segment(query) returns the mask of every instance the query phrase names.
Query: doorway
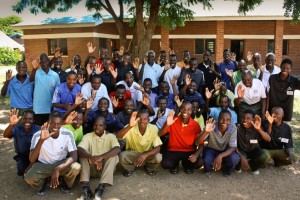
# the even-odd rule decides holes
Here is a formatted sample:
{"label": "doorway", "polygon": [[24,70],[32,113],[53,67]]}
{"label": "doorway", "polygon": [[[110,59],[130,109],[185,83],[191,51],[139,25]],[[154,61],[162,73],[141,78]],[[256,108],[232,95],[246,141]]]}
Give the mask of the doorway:
{"label": "doorway", "polygon": [[244,41],[242,40],[231,40],[231,52],[232,52],[236,54],[236,59],[237,61],[241,59],[242,57],[243,59],[243,57]]}

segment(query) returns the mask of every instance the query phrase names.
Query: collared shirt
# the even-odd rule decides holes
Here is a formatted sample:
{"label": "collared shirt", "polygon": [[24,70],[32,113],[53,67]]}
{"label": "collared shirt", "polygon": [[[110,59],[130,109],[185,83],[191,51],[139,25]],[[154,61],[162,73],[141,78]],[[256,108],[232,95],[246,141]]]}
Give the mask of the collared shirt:
{"label": "collared shirt", "polygon": [[107,89],[107,93],[109,93],[113,91],[115,86],[116,85],[111,84],[113,83],[113,77],[110,72],[108,72],[104,70],[100,75],[101,79],[101,85],[103,84],[105,85]]}
{"label": "collared shirt", "polygon": [[[52,103],[67,104],[73,105],[75,101],[77,92],[78,93],[81,92],[81,87],[79,84],[75,84],[72,90],[69,89],[66,82],[62,83],[57,87],[56,88],[53,96]],[[66,109],[64,108],[60,108],[54,107],[54,110],[56,110],[62,113],[66,113]]]}
{"label": "collared shirt", "polygon": [[[111,113],[107,112],[107,115],[105,116],[106,124],[106,130],[112,133],[116,132],[124,128],[124,125],[120,122],[119,118]],[[88,114],[88,120],[92,125],[97,116],[100,116],[100,112],[98,110],[96,111],[90,111]]]}
{"label": "collared shirt", "polygon": [[139,88],[140,86],[138,83],[134,82],[133,83],[130,88],[125,81],[121,81],[117,83],[117,85],[121,84],[125,86],[127,91],[128,90],[129,90],[131,94],[131,97],[134,101],[134,105],[136,109],[137,105],[137,101],[138,102],[143,100],[143,95],[141,91],[134,88],[137,87]]}
{"label": "collared shirt", "polygon": [[[124,103],[125,99],[131,98],[131,94],[129,90],[126,90],[125,93],[124,98],[122,100],[118,100],[118,104],[117,107],[112,106],[114,107],[114,113],[120,112],[120,111],[124,110]],[[109,96],[110,98],[115,97],[117,100],[116,93],[115,91],[114,91],[110,93]]]}
{"label": "collared shirt", "polygon": [[[269,149],[282,149],[293,148],[293,144],[292,131],[291,127],[287,124],[283,122],[280,126],[276,126],[273,122],[272,127],[272,129],[270,134],[271,140],[271,142],[267,142],[262,140],[260,144],[262,148]],[[267,131],[268,123],[268,121],[265,121],[262,125],[262,129],[265,131]]]}
{"label": "collared shirt", "polygon": [[[222,110],[222,108],[220,107],[213,107],[209,109],[211,110],[210,111],[209,116],[213,118],[217,123],[219,116],[219,115]],[[230,111],[231,115],[231,122],[232,124],[236,124],[237,122],[237,115],[234,110],[233,110],[229,108],[226,110]]]}
{"label": "collared shirt", "polygon": [[225,70],[225,69],[229,69],[230,70],[235,71],[236,67],[235,69],[235,64],[231,61],[228,63],[223,62],[218,65],[217,64],[218,70],[221,74],[221,81],[226,83],[227,86],[229,90],[234,91],[232,87],[231,86],[230,81],[231,83],[231,79],[227,74]]}
{"label": "collared shirt", "polygon": [[[166,108],[164,115],[159,118],[156,123],[156,126],[160,129],[161,129],[165,122],[166,122],[168,114],[170,111],[170,109]],[[150,122],[151,122],[157,117],[158,111],[158,107],[157,107],[153,109],[155,113],[155,115],[150,117]]]}
{"label": "collared shirt", "polygon": [[83,127],[81,126],[77,129],[76,129],[71,125],[73,124],[65,124],[67,125],[63,125],[63,127],[71,131],[73,134],[76,145],[78,145],[81,141],[83,137]]}
{"label": "collared shirt", "polygon": [[60,84],[60,82],[58,74],[49,68],[49,70],[48,74],[43,71],[42,69],[38,69],[36,72],[35,76],[33,102],[33,111],[37,114],[47,114],[51,112],[52,100],[55,88]]}
{"label": "collared shirt", "polygon": [[[213,81],[217,78],[215,74],[213,72],[209,67],[207,64],[206,66],[204,62],[203,62],[199,64],[197,68],[202,71],[204,75],[205,87],[206,89],[206,86],[209,90],[210,91],[215,88],[214,87]],[[215,70],[218,72],[218,69]]]}
{"label": "collared shirt", "polygon": [[182,74],[182,79],[181,88],[185,83],[185,78],[187,74],[189,74],[192,81],[193,79],[196,83],[196,87],[198,92],[200,92],[201,89],[204,84],[204,76],[203,72],[198,69],[193,73],[189,70],[191,69],[189,69],[185,70]]}
{"label": "collared shirt", "polygon": [[150,94],[147,93],[148,97],[149,95],[150,103],[151,107],[154,108],[156,107],[156,100],[157,94],[151,91],[150,90]]}
{"label": "collared shirt", "polygon": [[178,116],[176,121],[170,126],[169,125],[168,129],[165,131],[170,133],[170,136],[168,144],[168,151],[169,151],[192,152],[196,150],[195,145],[195,140],[197,137],[201,132],[201,130],[199,124],[191,118],[189,120],[188,124],[184,125],[180,116]]}
{"label": "collared shirt", "polygon": [[174,109],[176,104],[176,102],[174,100],[175,97],[174,94],[169,93],[168,96],[165,96],[162,94],[158,95],[155,99],[155,107],[157,107],[157,99],[162,96],[163,96],[167,99],[167,108],[172,109]]}
{"label": "collared shirt", "polygon": [[10,106],[13,108],[29,108],[33,106],[33,95],[34,83],[33,83],[29,81],[29,77],[26,73],[26,78],[23,83],[21,82],[17,79],[17,75],[13,77],[8,84],[7,93],[5,93],[10,95]]}
{"label": "collared shirt", "polygon": [[60,83],[62,83],[66,82],[67,73],[65,71],[61,71],[59,72],[55,72],[59,75]]}
{"label": "collared shirt", "polygon": [[84,149],[86,151],[93,156],[100,155],[105,154],[103,153],[109,152],[112,148],[116,147],[120,147],[120,146],[116,137],[114,134],[111,134],[106,131],[104,131],[103,135],[100,137],[93,132],[87,134],[83,136],[82,140],[79,144],[78,147],[80,147]]}
{"label": "collared shirt", "polygon": [[240,123],[237,127],[237,141],[238,149],[240,149],[246,152],[250,152],[257,148],[259,148],[259,143],[262,138],[258,131],[252,126],[248,128],[246,128],[242,125]]}
{"label": "collared shirt", "polygon": [[[106,97],[109,101],[109,112],[113,112],[113,109],[111,101],[108,95],[107,89],[105,85],[103,84],[101,84],[98,90],[95,90],[96,95],[94,99],[94,105],[92,106],[91,111],[94,111],[98,110],[98,102],[102,97]],[[87,82],[89,83],[85,83],[82,87],[81,90],[84,99],[88,99],[91,95],[92,87],[91,82]]]}
{"label": "collared shirt", "polygon": [[127,112],[123,111],[121,113],[120,111],[117,115],[117,117],[124,126],[125,124],[125,126],[129,124],[130,120],[131,114],[129,115],[125,113]]}
{"label": "collared shirt", "polygon": [[197,92],[195,92],[192,94],[190,94],[186,92],[184,95],[184,100],[187,101],[191,102],[196,101],[198,102],[200,107],[203,108],[205,104],[205,102],[201,94]]}
{"label": "collared shirt", "polygon": [[237,147],[237,129],[235,125],[234,124],[230,124],[225,133],[224,134],[224,135],[220,132],[216,124],[216,129],[207,135],[208,145],[207,147],[211,148],[218,151],[222,151],[226,150],[229,147]]}
{"label": "collared shirt", "polygon": [[284,115],[283,120],[286,121],[291,121],[293,113],[294,93],[295,90],[300,90],[300,79],[298,79],[290,75],[288,77],[286,80],[281,80],[280,76],[281,74],[270,75],[269,81],[268,88],[270,100],[269,103],[269,110],[270,112],[273,107],[281,107],[284,111]]}
{"label": "collared shirt", "polygon": [[[281,69],[279,67],[275,66],[274,67],[272,72],[271,73],[266,69],[266,65],[264,65],[263,68],[265,69],[263,74],[262,81],[265,88],[266,89],[268,85],[269,79],[271,75],[280,73],[281,71]],[[257,72],[257,77],[259,77],[261,73],[260,69],[258,69]]]}
{"label": "collared shirt", "polygon": [[[181,68],[180,68],[177,66],[176,65],[174,69],[170,68],[171,69],[167,70],[164,76],[164,81],[168,82],[170,89],[170,93],[173,94],[174,92],[173,93],[173,88],[171,84],[170,80],[175,76],[179,77],[181,72]],[[176,79],[175,83],[175,87],[178,94],[179,90],[178,92],[177,80]]]}
{"label": "collared shirt", "polygon": [[244,82],[240,82],[236,85],[235,92],[235,98],[238,98],[237,89],[240,86],[238,85],[242,85],[242,87],[245,91],[244,97],[242,99],[243,102],[249,104],[247,105],[252,105],[257,103],[261,101],[261,99],[266,98],[266,94],[265,89],[262,82],[258,79],[253,79],[252,87],[247,87],[242,83]]}
{"label": "collared shirt", "polygon": [[129,130],[124,136],[123,139],[126,139],[126,150],[129,151],[134,151],[142,153],[145,152],[149,151],[154,147],[156,147],[162,145],[162,143],[159,137],[158,136],[158,129],[155,125],[151,124],[147,125],[145,133],[142,135],[139,130],[138,124],[137,124]]}
{"label": "collared shirt", "polygon": [[[231,107],[234,107],[234,97],[235,99],[234,93],[227,89],[225,95],[228,96],[229,100],[230,98],[230,102],[229,102]],[[218,97],[216,99],[216,105],[219,106],[220,104],[219,105],[220,95],[221,97],[219,90],[217,90],[214,94],[214,96]]]}
{"label": "collared shirt", "polygon": [[23,125],[17,125],[13,127],[12,132],[12,137],[14,140],[15,152],[19,155],[29,155],[30,151],[30,147],[32,138],[34,134],[35,133],[40,130],[40,126],[33,124],[31,128],[29,133],[26,133],[25,129],[24,129]]}
{"label": "collared shirt", "polygon": [[[144,66],[144,68],[143,77],[140,77],[143,83],[146,78],[150,78],[152,81],[152,87],[155,88],[159,86],[158,82],[160,77],[163,72],[164,68],[159,65],[155,63],[151,67],[147,62]],[[140,65],[139,68],[139,72],[141,71],[142,65]]]}
{"label": "collared shirt", "polygon": [[[42,146],[40,150],[38,160],[43,163],[46,164],[54,164],[67,158],[68,153],[77,150],[77,149],[73,135],[73,133],[67,129],[63,127],[61,127],[59,131],[59,137],[55,139],[51,137],[44,141]],[[30,150],[33,150],[36,146],[40,138],[41,131],[38,131],[33,135]]]}

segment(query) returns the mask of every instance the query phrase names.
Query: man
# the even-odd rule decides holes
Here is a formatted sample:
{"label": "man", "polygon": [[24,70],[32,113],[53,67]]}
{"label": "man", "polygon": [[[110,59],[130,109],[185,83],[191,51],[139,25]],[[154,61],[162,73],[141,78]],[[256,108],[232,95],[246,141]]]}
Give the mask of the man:
{"label": "man", "polygon": [[204,149],[203,155],[204,163],[204,173],[209,174],[213,169],[216,171],[222,168],[224,176],[230,176],[235,167],[239,161],[239,156],[235,152],[237,145],[237,130],[235,125],[231,123],[231,113],[227,110],[222,110],[220,113],[217,125],[216,127],[214,119],[208,119],[206,123],[205,131],[196,139],[196,145],[200,145],[204,144],[204,141],[208,141],[207,145]]}
{"label": "man", "polygon": [[281,71],[279,67],[275,66],[275,60],[276,62],[275,54],[273,53],[269,53],[266,55],[265,62],[266,64],[260,68],[259,69],[257,72],[257,76],[263,83],[265,89],[266,89],[268,85],[269,79],[271,75],[280,73],[280,71]]}
{"label": "man", "polygon": [[[104,47],[101,47],[99,50],[99,57],[96,62],[96,63],[100,65],[101,67],[101,70],[104,69],[104,66],[101,66],[104,62],[108,57],[108,49]],[[91,54],[95,51],[96,47],[93,47],[93,44],[90,42],[87,43],[88,53]],[[113,70],[115,70],[115,66],[112,62],[112,66]]]}
{"label": "man", "polygon": [[188,50],[184,50],[183,52],[183,56],[182,61],[181,61],[175,64],[179,67],[182,68],[186,68],[186,69],[190,67],[189,63],[190,59],[190,52]]}
{"label": "man", "polygon": [[117,64],[115,64],[117,67],[118,74],[117,78],[117,82],[124,80],[124,78],[125,74],[129,72],[130,73],[134,76],[134,81],[138,82],[139,81],[138,64],[133,65],[131,62],[131,54],[127,52],[126,51],[123,55],[123,59],[122,61],[118,61]]}
{"label": "man", "polygon": [[[4,130],[3,135],[4,138],[13,138],[14,140],[14,145],[16,154],[14,157],[17,163],[17,173],[19,176],[23,176],[25,171],[28,167],[30,163],[29,160],[30,145],[33,134],[40,130],[40,126],[33,124],[34,122],[34,112],[29,110],[23,112],[22,116],[18,117],[18,113],[19,111],[13,108],[10,112],[10,122],[7,128]],[[18,125],[18,124],[21,118],[21,124]]]}
{"label": "man", "polygon": [[217,66],[219,73],[220,71],[221,77],[221,81],[226,83],[228,87],[229,90],[234,91],[234,87],[233,89],[230,85],[231,80],[229,76],[227,75],[226,70],[236,71],[235,70],[236,68],[234,63],[231,59],[231,53],[229,49],[225,49],[223,52],[223,55],[224,61],[218,65]]}
{"label": "man", "polygon": [[[153,108],[157,107],[156,106],[156,101],[155,101],[157,96],[157,92],[153,92],[152,89],[152,80],[150,78],[146,78],[143,83],[143,87],[136,88],[140,90],[141,92],[142,90],[143,95],[147,95],[149,98],[150,102],[150,106]],[[143,105],[140,100],[138,103],[138,107],[137,110],[141,110],[139,109],[143,108]]]}
{"label": "man", "polygon": [[120,163],[124,169],[123,176],[128,177],[133,174],[136,167],[140,167],[143,165],[148,175],[152,176],[156,174],[163,155],[159,154],[162,143],[158,135],[158,128],[154,125],[149,123],[149,114],[146,110],[142,110],[138,112],[133,112],[130,120],[130,124],[116,134],[119,139],[126,139],[126,150],[120,153]]}
{"label": "man", "polygon": [[[159,86],[160,93],[155,99],[156,103],[158,98],[163,97],[167,100],[167,108],[172,109],[176,108],[175,107],[175,100],[174,102],[175,95],[171,93],[170,92],[170,87],[168,83],[169,82],[164,81],[160,83],[160,88]],[[157,103],[156,106],[154,107],[157,107]],[[176,92],[175,93],[176,95]]]}
{"label": "man", "polygon": [[160,130],[162,127],[166,121],[168,114],[170,111],[169,107],[168,109],[167,106],[167,100],[164,96],[160,96],[157,100],[157,106],[155,109],[154,107],[155,115],[150,118],[151,124],[155,124]]}
{"label": "man", "polygon": [[[165,68],[164,69],[163,76],[162,74],[163,81],[166,81],[169,85],[171,95],[172,94],[174,94],[173,88],[171,82],[171,81],[174,77],[176,79],[180,76],[181,70],[182,69],[177,66],[176,67],[177,57],[175,54],[171,54],[169,57],[169,66]],[[175,87],[176,91],[174,92],[178,93],[179,91],[178,92],[177,79],[175,82]]]}
{"label": "man", "polygon": [[81,141],[83,137],[83,115],[84,115],[82,111],[78,109],[76,112],[74,119],[73,119],[71,124],[69,124],[63,125],[63,127],[71,131],[73,134],[76,145],[78,145]]}
{"label": "man", "polygon": [[80,199],[85,200],[89,199],[93,196],[89,183],[90,177],[100,177],[99,184],[95,191],[95,200],[101,200],[101,198],[106,186],[113,186],[113,176],[116,166],[119,161],[118,155],[120,152],[120,146],[117,139],[114,134],[109,134],[109,132],[105,131],[106,127],[106,123],[104,118],[100,116],[95,119],[93,126],[94,131],[85,135],[82,140],[78,146],[78,152],[81,165],[80,183],[83,190],[83,194]]}
{"label": "man", "polygon": [[[112,62],[110,58],[106,58],[106,59],[102,61],[102,66],[101,64],[100,70],[101,68],[105,69],[100,71],[101,83],[105,85],[108,93],[112,92],[116,83],[117,75],[118,75],[117,68],[115,71],[114,68],[112,66]],[[97,65],[96,69],[98,67]]]}
{"label": "man", "polygon": [[[257,72],[261,67],[262,69],[261,57],[260,53],[256,52],[257,53],[253,54],[252,59],[253,64],[247,66],[247,69],[251,71],[255,79],[256,78],[260,78],[257,76]],[[248,60],[248,62],[250,61],[252,60]]]}
{"label": "man", "polygon": [[[74,182],[76,177],[80,171],[80,164],[76,162],[77,160],[77,150],[73,135],[70,131],[62,127],[61,128],[63,121],[60,113],[54,110],[50,115],[49,119],[49,123],[47,122],[42,126],[41,130],[37,132],[33,135],[30,150],[29,159],[32,166],[24,176],[24,180],[33,188],[38,188],[45,181],[41,189],[38,194],[43,196],[47,190],[48,185],[54,189],[60,186],[62,192],[68,193]],[[44,180],[50,176],[50,184]],[[59,177],[62,176],[62,183],[59,183]]]}
{"label": "man", "polygon": [[124,102],[127,98],[131,98],[131,94],[129,90],[127,90],[125,86],[121,84],[116,86],[115,87],[115,91],[111,92],[109,95],[110,98],[113,106],[113,111],[116,115],[119,112],[123,111],[124,107]]}
{"label": "man", "polygon": [[125,126],[129,124],[131,115],[134,111],[134,102],[132,98],[127,98],[124,102],[124,109],[123,111],[118,113],[117,116],[117,117],[121,122]]}
{"label": "man", "polygon": [[61,56],[60,55],[58,56],[55,55],[50,61],[50,67],[53,63],[53,67],[52,70],[56,72],[59,75],[60,83],[64,83],[66,80],[67,73],[66,72],[62,70],[63,60]]}
{"label": "man", "polygon": [[70,68],[66,69],[65,72],[67,73],[71,71],[74,71],[76,74],[81,67],[81,61],[82,63],[81,58],[79,55],[75,55],[73,58],[73,59],[70,64],[71,64]]}
{"label": "man", "polygon": [[281,106],[284,112],[283,122],[284,121],[291,121],[293,113],[294,93],[295,90],[300,90],[300,79],[298,79],[291,75],[290,74],[292,70],[292,60],[288,59],[284,59],[281,63],[281,71],[279,74],[275,74],[270,76],[269,81],[267,88],[268,93],[267,96],[267,102],[269,113],[273,109],[271,108]]}
{"label": "man", "polygon": [[157,63],[162,67],[164,67],[166,63],[167,54],[165,50],[161,50],[159,53],[159,55]]}
{"label": "man", "polygon": [[174,118],[175,111],[171,110],[168,115],[167,120],[159,132],[159,136],[162,136],[169,132],[169,138],[167,152],[163,155],[163,159],[161,164],[164,169],[169,169],[171,174],[177,174],[180,160],[184,169],[185,173],[192,174],[194,169],[199,169],[203,164],[203,158],[202,160],[201,155],[203,148],[201,147],[195,146],[195,140],[201,131],[199,124],[191,118],[192,110],[192,104],[189,102],[183,102],[180,109],[180,114],[178,117]]}
{"label": "man", "polygon": [[[48,120],[51,109],[53,96],[55,89],[60,83],[59,77],[57,73],[51,70],[49,66],[49,59],[47,55],[45,54],[41,54],[40,59],[39,63],[36,59],[32,61],[33,68],[30,77],[30,82],[34,82],[33,105],[33,110],[35,113],[35,123],[39,125],[42,125]],[[38,67],[41,66],[41,68]]]}

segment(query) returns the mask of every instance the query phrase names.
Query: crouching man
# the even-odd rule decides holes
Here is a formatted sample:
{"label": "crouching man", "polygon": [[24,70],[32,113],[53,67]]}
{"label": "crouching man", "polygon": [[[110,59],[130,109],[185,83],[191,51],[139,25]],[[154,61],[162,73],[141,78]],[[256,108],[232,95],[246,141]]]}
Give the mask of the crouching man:
{"label": "crouching man", "polygon": [[[39,188],[43,183],[43,185],[38,194],[40,195],[44,195],[49,186],[53,188],[60,186],[62,192],[67,193],[73,185],[76,177],[80,171],[80,164],[76,162],[77,160],[77,150],[74,138],[72,132],[62,127],[61,127],[63,122],[61,114],[55,111],[50,114],[49,121],[44,124],[41,128],[41,131],[36,132],[32,138],[29,157],[30,163],[34,163],[24,176],[24,180],[33,188]],[[59,177],[63,177],[60,184]]]}

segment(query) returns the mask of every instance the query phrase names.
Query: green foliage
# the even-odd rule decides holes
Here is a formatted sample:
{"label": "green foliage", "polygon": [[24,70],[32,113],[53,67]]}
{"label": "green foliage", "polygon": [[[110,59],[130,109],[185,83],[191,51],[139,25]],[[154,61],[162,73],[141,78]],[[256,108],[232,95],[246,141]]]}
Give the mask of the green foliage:
{"label": "green foliage", "polygon": [[22,35],[22,31],[20,30],[13,30],[11,27],[11,25],[16,24],[22,22],[22,19],[20,17],[16,16],[7,16],[9,17],[0,18],[0,30],[5,33],[5,34],[9,36],[10,35],[17,33],[21,33]]}
{"label": "green foliage", "polygon": [[239,3],[238,13],[244,14],[245,16],[246,12],[253,10],[254,10],[255,7],[259,5],[264,1],[262,0],[239,0],[240,4]]}
{"label": "green foliage", "polygon": [[3,65],[15,65],[15,63],[19,61],[20,59],[21,61],[22,56],[21,52],[17,50],[13,50],[9,48],[0,47],[0,64]]}
{"label": "green foliage", "polygon": [[283,7],[285,10],[285,16],[290,16],[294,19],[291,21],[295,22],[298,22],[300,17],[300,1],[298,0],[284,0],[284,3]]}

